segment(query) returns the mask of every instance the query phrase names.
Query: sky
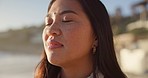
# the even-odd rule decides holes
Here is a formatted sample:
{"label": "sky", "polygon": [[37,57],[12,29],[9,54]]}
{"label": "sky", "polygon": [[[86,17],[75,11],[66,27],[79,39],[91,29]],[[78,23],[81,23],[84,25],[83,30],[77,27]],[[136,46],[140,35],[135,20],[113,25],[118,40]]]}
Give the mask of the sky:
{"label": "sky", "polygon": [[[38,26],[44,23],[44,18],[47,12],[48,5],[50,1],[51,0],[0,0],[0,32],[1,32],[11,29],[18,29],[23,27],[34,26]],[[120,7],[121,8],[123,13],[121,13],[125,16],[129,16],[131,13],[130,9],[131,5],[140,1],[143,1],[141,0],[100,0],[103,2],[107,9],[110,15],[113,15],[114,14],[117,7]]]}

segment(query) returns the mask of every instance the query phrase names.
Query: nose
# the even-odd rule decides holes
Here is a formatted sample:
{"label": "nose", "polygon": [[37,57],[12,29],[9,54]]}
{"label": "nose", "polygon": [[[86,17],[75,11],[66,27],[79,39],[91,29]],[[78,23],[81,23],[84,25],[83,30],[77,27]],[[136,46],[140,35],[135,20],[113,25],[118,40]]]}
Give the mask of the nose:
{"label": "nose", "polygon": [[45,31],[46,35],[51,36],[57,36],[61,35],[61,30],[58,23],[55,22],[53,23],[49,26],[46,27]]}

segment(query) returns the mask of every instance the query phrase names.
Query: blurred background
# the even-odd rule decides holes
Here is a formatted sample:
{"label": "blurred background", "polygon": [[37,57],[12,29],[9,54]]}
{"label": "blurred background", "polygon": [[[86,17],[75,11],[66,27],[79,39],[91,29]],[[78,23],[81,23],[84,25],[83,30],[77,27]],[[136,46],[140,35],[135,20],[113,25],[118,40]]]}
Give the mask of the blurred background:
{"label": "blurred background", "polygon": [[[33,75],[35,67],[38,63],[40,60],[40,56],[43,49],[42,40],[41,38],[42,32],[44,25],[44,18],[47,12],[48,5],[50,0],[0,0],[0,78],[33,78]],[[148,0],[101,0],[105,5],[110,15],[110,17],[112,28],[114,35],[114,39],[117,57],[120,65],[122,69],[127,75],[130,78],[148,78]]]}

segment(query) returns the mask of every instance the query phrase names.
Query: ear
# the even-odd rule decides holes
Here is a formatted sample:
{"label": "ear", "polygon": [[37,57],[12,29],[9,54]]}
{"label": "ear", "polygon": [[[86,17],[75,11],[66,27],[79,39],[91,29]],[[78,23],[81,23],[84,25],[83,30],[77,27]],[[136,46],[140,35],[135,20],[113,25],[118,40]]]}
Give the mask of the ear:
{"label": "ear", "polygon": [[94,44],[93,42],[93,46],[97,47],[98,45],[98,39],[95,39]]}
{"label": "ear", "polygon": [[98,46],[98,39],[96,35],[94,33],[94,38],[93,42],[92,47],[93,48]]}

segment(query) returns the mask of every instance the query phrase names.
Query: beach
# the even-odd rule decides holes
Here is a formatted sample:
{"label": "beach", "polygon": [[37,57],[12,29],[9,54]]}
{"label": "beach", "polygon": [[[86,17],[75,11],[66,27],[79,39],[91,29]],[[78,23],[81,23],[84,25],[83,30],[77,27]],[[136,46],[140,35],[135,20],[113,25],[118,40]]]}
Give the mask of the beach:
{"label": "beach", "polygon": [[39,55],[27,54],[13,54],[9,52],[1,52],[0,50],[0,78],[33,78],[34,74],[34,72],[35,68],[38,63],[40,59],[40,56]]}

